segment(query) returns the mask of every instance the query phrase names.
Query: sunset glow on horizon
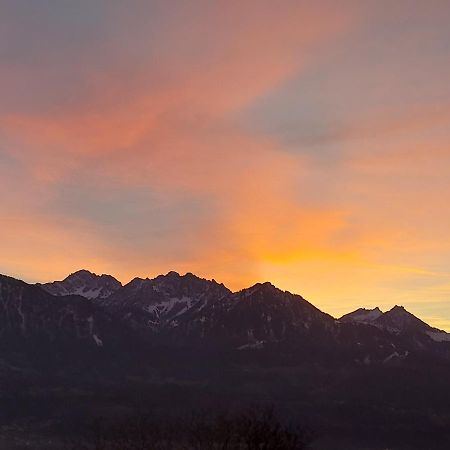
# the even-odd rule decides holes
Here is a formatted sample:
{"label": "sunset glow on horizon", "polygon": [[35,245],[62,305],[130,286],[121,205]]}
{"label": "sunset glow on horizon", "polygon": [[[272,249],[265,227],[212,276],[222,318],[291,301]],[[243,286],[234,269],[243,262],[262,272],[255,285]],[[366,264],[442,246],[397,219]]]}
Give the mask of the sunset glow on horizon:
{"label": "sunset glow on horizon", "polygon": [[81,268],[112,275],[125,283],[137,276],[150,277],[173,270],[216,279],[235,291],[264,280],[300,295],[335,317],[360,307],[388,309],[397,303],[433,326],[450,331],[450,10],[448,1],[283,1],[109,1],[3,0],[0,5],[0,229],[3,238],[0,272],[35,283],[60,279]]}

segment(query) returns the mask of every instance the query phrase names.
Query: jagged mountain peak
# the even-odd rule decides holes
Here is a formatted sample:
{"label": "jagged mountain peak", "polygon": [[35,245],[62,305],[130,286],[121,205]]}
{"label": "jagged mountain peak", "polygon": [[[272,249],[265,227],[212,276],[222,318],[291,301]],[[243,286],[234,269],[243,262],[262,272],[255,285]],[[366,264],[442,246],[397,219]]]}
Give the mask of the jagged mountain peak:
{"label": "jagged mountain peak", "polygon": [[408,311],[406,309],[404,306],[396,305],[389,310],[384,313],[384,316],[403,316],[416,319],[418,318]]}
{"label": "jagged mountain peak", "polygon": [[380,317],[383,313],[378,306],[372,309],[363,308],[359,308],[354,311],[349,313],[342,316],[339,320],[343,322],[368,323],[372,323]]}
{"label": "jagged mountain peak", "polygon": [[230,292],[228,288],[225,287],[225,285],[217,283],[214,279],[210,280],[211,279],[202,278],[190,272],[182,275],[177,272],[171,271],[165,275],[161,275],[149,280],[156,290],[160,290],[165,291],[176,297],[182,294],[188,296],[196,295],[200,292],[211,290],[222,290],[225,292]]}
{"label": "jagged mountain peak", "polygon": [[66,277],[66,279],[69,278],[76,276],[87,276],[92,277],[96,276],[96,274],[86,269],[81,269],[72,273]]}
{"label": "jagged mountain peak", "polygon": [[154,281],[176,281],[180,280],[185,281],[194,281],[211,282],[216,283],[214,279],[212,280],[202,278],[190,272],[188,272],[183,275],[182,275],[178,272],[172,270],[165,274],[163,274],[159,275],[152,279]]}
{"label": "jagged mountain peak", "polygon": [[408,311],[402,306],[396,305],[375,320],[376,325],[387,329],[391,331],[400,332],[407,332],[426,331],[431,329],[431,327]]}
{"label": "jagged mountain peak", "polygon": [[121,315],[129,317],[134,321],[148,327],[155,329],[165,325],[186,313],[190,313],[199,308],[203,308],[208,304],[214,302],[231,293],[223,284],[219,284],[214,280],[208,280],[189,273],[182,275],[175,271],[171,271],[166,274],[150,279],[136,278],[105,300],[104,304]]}
{"label": "jagged mountain peak", "polygon": [[231,294],[212,308],[202,312],[200,319],[202,323],[200,336],[214,338],[220,336],[224,339],[233,339],[238,349],[263,348],[267,345],[283,342],[287,345],[296,345],[304,339],[311,339],[319,345],[331,338],[331,333],[334,323],[334,318],[322,312],[302,297],[280,289],[269,282],[263,282]]}
{"label": "jagged mountain peak", "polygon": [[254,288],[266,290],[271,290],[282,291],[282,290],[278,288],[270,282],[268,281],[264,281],[266,282],[261,282],[257,283],[250,288]]}
{"label": "jagged mountain peak", "polygon": [[147,277],[148,278],[135,277],[128,283],[124,286],[136,284],[141,284],[145,282],[149,281],[151,280]]}
{"label": "jagged mountain peak", "polygon": [[94,279],[113,280],[118,281],[112,276],[108,274],[99,274],[99,275],[86,269],[81,269],[79,270],[74,272],[67,276],[63,281],[71,280],[76,279],[92,280]]}
{"label": "jagged mountain peak", "polygon": [[107,274],[98,275],[85,269],[81,269],[67,276],[64,280],[41,284],[37,284],[49,293],[56,296],[79,295],[91,299],[106,298],[123,286],[119,281],[112,276]]}
{"label": "jagged mountain peak", "polygon": [[182,276],[176,271],[172,270],[168,272],[164,275],[160,275],[156,278],[161,277],[169,279],[178,279]]}
{"label": "jagged mountain peak", "polygon": [[285,292],[275,286],[269,282],[259,282],[247,288],[245,288],[236,293],[241,296],[247,297],[257,295],[257,294],[262,295],[279,295]]}
{"label": "jagged mountain peak", "polygon": [[341,317],[338,321],[347,324],[355,324],[371,325],[376,327],[391,334],[400,335],[407,333],[412,333],[418,336],[427,336],[432,340],[438,342],[450,342],[450,333],[434,328],[429,325],[406,310],[404,306],[396,305],[388,311],[383,313],[378,307],[371,309],[360,308]]}
{"label": "jagged mountain peak", "polygon": [[31,285],[19,280],[6,276],[0,275],[0,297],[3,301],[3,307],[0,313],[0,334],[2,338],[15,343],[19,338],[33,340],[37,337],[45,345],[54,342],[64,342],[76,340],[85,341],[91,345],[99,347],[103,346],[103,333],[109,320],[108,316],[89,300],[80,296],[65,295],[60,299],[50,293],[40,285]]}
{"label": "jagged mountain peak", "polygon": [[391,308],[388,312],[391,313],[396,313],[400,314],[405,313],[412,315],[412,314],[407,311],[404,306],[400,305],[395,305],[395,306]]}

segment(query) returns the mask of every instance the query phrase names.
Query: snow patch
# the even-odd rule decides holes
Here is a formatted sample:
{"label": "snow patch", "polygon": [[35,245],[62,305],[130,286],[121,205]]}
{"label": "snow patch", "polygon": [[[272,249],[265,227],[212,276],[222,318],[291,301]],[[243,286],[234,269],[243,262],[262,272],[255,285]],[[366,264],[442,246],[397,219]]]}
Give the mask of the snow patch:
{"label": "snow patch", "polygon": [[243,345],[237,348],[237,350],[254,349],[262,349],[264,346],[264,342],[266,342],[262,340],[254,343],[251,343]]}
{"label": "snow patch", "polygon": [[192,307],[193,301],[190,297],[186,297],[178,298],[174,297],[162,302],[145,306],[144,310],[150,313],[154,313],[158,317],[169,314],[176,306],[182,306],[178,312],[173,316],[176,317],[182,314]]}
{"label": "snow patch", "polygon": [[92,335],[92,336],[95,342],[98,347],[103,347],[103,341],[95,334]]}
{"label": "snow patch", "polygon": [[375,308],[371,310],[362,308],[357,310],[342,317],[341,319],[357,323],[373,323],[377,319],[383,314],[379,308]]}
{"label": "snow patch", "polygon": [[383,360],[383,364],[387,363],[388,362],[394,358],[398,358],[400,356],[398,352],[395,352],[393,353]]}
{"label": "snow patch", "polygon": [[409,351],[406,351],[402,354],[400,354],[396,351],[383,360],[383,364],[384,364],[390,361],[395,358],[404,359],[409,355]]}
{"label": "snow patch", "polygon": [[450,342],[450,333],[447,333],[443,331],[427,331],[426,333],[433,341],[438,342]]}

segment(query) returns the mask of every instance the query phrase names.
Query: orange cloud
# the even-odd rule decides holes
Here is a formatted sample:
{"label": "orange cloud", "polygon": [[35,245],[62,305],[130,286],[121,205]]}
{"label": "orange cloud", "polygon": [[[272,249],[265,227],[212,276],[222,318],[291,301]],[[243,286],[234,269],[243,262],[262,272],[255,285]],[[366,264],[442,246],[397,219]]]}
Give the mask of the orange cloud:
{"label": "orange cloud", "polygon": [[[104,39],[78,49],[79,65],[73,64],[74,76],[66,85],[67,68],[61,68],[57,57],[54,65],[27,68],[18,63],[0,62],[0,85],[18,93],[14,108],[0,111],[0,129],[6,143],[0,150],[1,192],[5,206],[0,212],[0,229],[7,242],[3,249],[2,270],[31,279],[58,279],[81,266],[100,272],[111,272],[125,282],[135,275],[146,276],[173,269],[194,272],[223,281],[236,289],[267,278],[284,288],[307,295],[316,304],[333,313],[344,312],[356,306],[382,306],[433,292],[443,302],[446,272],[441,269],[447,263],[450,249],[447,233],[450,220],[446,203],[450,188],[446,181],[450,143],[442,129],[448,124],[448,105],[444,102],[406,112],[401,104],[352,116],[351,125],[332,128],[324,143],[333,145],[333,158],[323,164],[316,147],[300,143],[294,151],[272,136],[250,129],[241,116],[248,108],[313,67],[320,67],[333,52],[337,39],[353,30],[356,8],[338,8],[330,3],[285,2],[274,7],[272,2],[227,2],[203,3],[175,14],[167,11],[163,29],[152,35],[147,6],[119,7],[120,21],[106,24],[117,32]],[[19,89],[37,76],[44,86],[25,100],[19,96]],[[118,216],[97,218],[102,209],[123,211],[123,230],[113,227]],[[49,104],[46,99],[55,87],[70,99]],[[377,85],[379,74],[374,74],[370,84],[391,90],[394,80],[388,77]],[[176,207],[187,198],[192,201],[192,212]],[[130,213],[125,202],[131,202],[143,214]],[[118,191],[140,193],[135,196],[113,196]],[[68,190],[78,209],[71,211]],[[326,86],[333,73],[322,73]],[[50,74],[56,86],[43,80]],[[361,88],[352,95],[365,95]],[[45,54],[51,63],[52,51]]]}

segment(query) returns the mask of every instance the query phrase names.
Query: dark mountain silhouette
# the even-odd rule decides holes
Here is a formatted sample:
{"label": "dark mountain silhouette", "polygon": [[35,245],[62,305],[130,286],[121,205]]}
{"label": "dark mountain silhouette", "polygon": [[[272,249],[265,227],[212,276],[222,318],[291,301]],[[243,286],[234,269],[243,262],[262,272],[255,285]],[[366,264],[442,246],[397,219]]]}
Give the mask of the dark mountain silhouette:
{"label": "dark mountain silhouette", "polygon": [[[71,275],[62,282],[43,285],[32,285],[4,276],[0,277],[0,331],[4,350],[14,348],[20,353],[21,346],[51,346],[60,348],[76,343],[78,350],[91,347],[117,349],[116,358],[129,357],[127,347],[130,338],[135,344],[133,350],[151,348],[158,354],[160,348],[181,348],[199,351],[215,349],[257,355],[268,360],[281,358],[294,362],[305,360],[337,365],[411,363],[422,355],[448,361],[450,357],[450,334],[433,328],[398,305],[383,314],[378,308],[371,310],[360,309],[337,320],[318,309],[302,297],[279,289],[269,283],[260,283],[235,293],[213,280],[206,280],[189,273],[183,275],[173,272],[150,279],[137,278],[123,286],[112,277],[105,275],[99,276],[83,270]],[[87,297],[69,294],[70,291],[86,293]],[[56,291],[59,295],[50,295],[48,289]]]}
{"label": "dark mountain silhouette", "polygon": [[236,350],[253,349],[260,349],[267,346],[280,345],[288,346],[298,344],[307,340],[318,342],[331,339],[335,320],[312,305],[299,295],[295,295],[281,290],[269,283],[259,283],[249,288],[244,289],[236,293],[229,292],[214,301],[207,303],[204,308],[194,311],[185,317],[181,317],[172,329],[170,334],[182,337],[187,336],[199,342],[203,341],[212,342],[226,342]]}
{"label": "dark mountain silhouette", "polygon": [[40,339],[51,342],[74,339],[84,341],[95,346],[102,346],[103,328],[108,316],[85,297],[68,295],[60,298],[53,296],[43,289],[6,276],[0,275],[0,301],[2,305],[0,312],[0,331],[3,341],[9,339]]}
{"label": "dark mountain silhouette", "polygon": [[53,296],[38,285],[31,285],[7,276],[0,275],[0,381],[1,379],[1,363],[11,363],[15,366],[32,368],[46,371],[58,369],[63,374],[77,366],[79,370],[83,367],[95,368],[115,366],[122,364],[129,364],[131,355],[139,345],[126,325],[89,299],[78,295]]}
{"label": "dark mountain silhouette", "polygon": [[430,326],[410,313],[402,306],[394,306],[392,309],[383,314],[374,321],[376,325],[393,332],[399,333],[410,332],[424,332],[432,330]]}
{"label": "dark mountain silhouette", "polygon": [[[136,278],[124,286],[108,274],[99,276],[83,269],[69,276],[64,281],[32,286],[19,282],[30,291],[28,297],[46,298],[48,313],[65,333],[86,335],[94,316],[67,313],[68,305],[75,311],[75,305],[83,305],[119,324],[118,329],[131,329],[144,346],[164,346],[194,348],[224,348],[234,351],[258,352],[263,350],[290,355],[294,359],[304,358],[333,361],[337,364],[352,363],[370,364],[412,359],[416,354],[427,353],[444,359],[449,358],[450,334],[433,328],[398,305],[383,314],[379,308],[369,310],[361,308],[337,320],[318,309],[302,297],[277,288],[270,283],[260,283],[238,292],[232,292],[222,284],[190,274],[181,275],[174,271],[149,279]],[[29,320],[39,323],[44,314],[38,310]],[[76,325],[63,326],[72,317],[84,321],[83,326],[71,319]],[[15,327],[19,329],[24,326],[17,311]],[[100,344],[101,336],[91,331],[90,336]],[[86,298],[70,295],[69,292],[84,293]],[[47,294],[52,290],[61,300]]]}
{"label": "dark mountain silhouette", "polygon": [[380,329],[388,332],[394,335],[415,335],[416,338],[421,336],[422,338],[426,337],[436,342],[441,342],[450,341],[450,333],[434,328],[429,325],[409,312],[402,306],[395,305],[391,310],[384,313],[378,308],[370,310],[361,308],[343,316],[338,320],[344,323],[358,323],[369,324]]}
{"label": "dark mountain silhouette", "polygon": [[[39,434],[43,425],[59,430],[85,424],[86,417],[128,417],[133,408],[150,412],[159,411],[163,421],[175,410],[217,408],[219,404],[231,408],[263,402],[272,402],[326,436],[350,436],[363,442],[358,448],[369,448],[365,443],[381,442],[379,448],[396,448],[395,443],[407,444],[401,448],[448,448],[450,423],[448,418],[450,363],[450,334],[433,328],[399,306],[383,313],[377,308],[370,310],[361,309],[337,319],[321,311],[301,296],[277,288],[269,283],[259,283],[238,292],[232,292],[222,284],[192,275],[173,272],[150,279],[137,278],[122,287],[111,277],[80,270],[59,284],[33,285],[5,276],[0,277],[0,444],[3,424],[22,423],[24,419],[36,421]],[[72,295],[72,291],[87,295]]]}

